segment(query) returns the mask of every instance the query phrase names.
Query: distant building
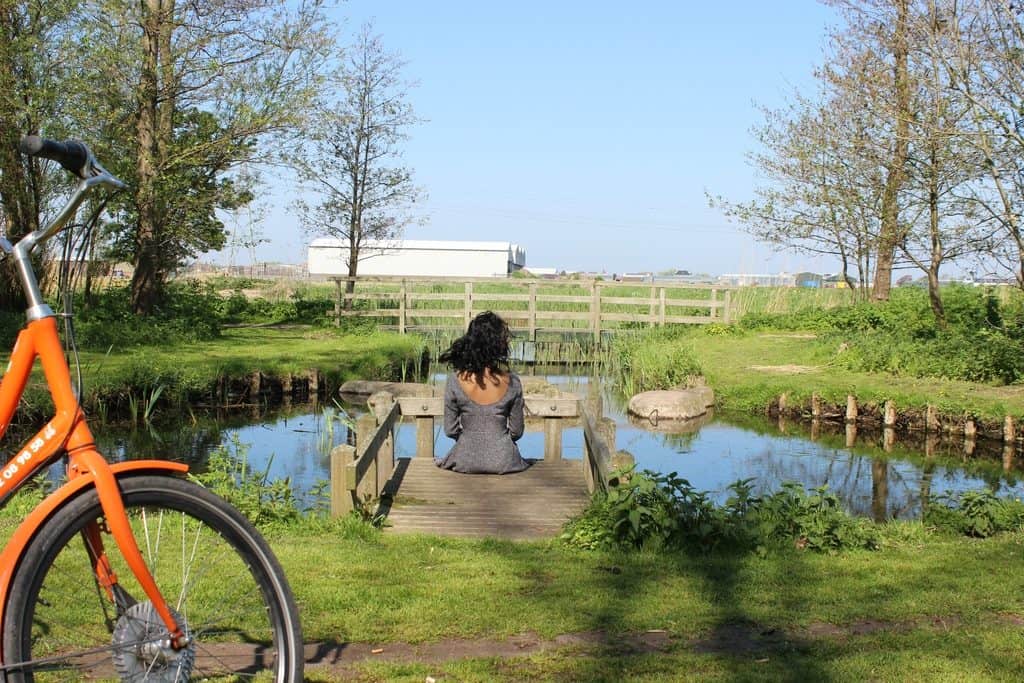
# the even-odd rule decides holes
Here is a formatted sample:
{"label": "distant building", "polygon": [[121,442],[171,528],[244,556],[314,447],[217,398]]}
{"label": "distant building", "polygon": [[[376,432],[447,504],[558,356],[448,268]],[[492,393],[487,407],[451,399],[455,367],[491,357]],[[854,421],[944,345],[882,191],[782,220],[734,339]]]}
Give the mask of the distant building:
{"label": "distant building", "polygon": [[722,285],[743,286],[794,286],[796,282],[794,275],[785,272],[776,274],[747,274],[743,273],[733,274],[724,274],[719,276],[718,280]]}
{"label": "distant building", "polygon": [[534,267],[532,266],[524,268],[524,271],[530,275],[538,278],[553,279],[559,276],[559,271],[554,267]]}
{"label": "distant building", "polygon": [[810,288],[823,288],[825,278],[823,275],[811,272],[799,272],[794,277],[794,282],[797,287]]}
{"label": "distant building", "polygon": [[643,272],[639,273],[625,273],[613,275],[613,279],[617,281],[628,282],[653,282],[654,278],[653,273],[647,272]]}
{"label": "distant building", "polygon": [[[510,242],[480,241],[390,240],[364,244],[358,266],[358,275],[398,276],[505,277],[524,268],[526,263],[526,252],[522,247]],[[313,276],[348,276],[348,241],[336,238],[317,238],[311,242],[308,251],[308,273]]]}

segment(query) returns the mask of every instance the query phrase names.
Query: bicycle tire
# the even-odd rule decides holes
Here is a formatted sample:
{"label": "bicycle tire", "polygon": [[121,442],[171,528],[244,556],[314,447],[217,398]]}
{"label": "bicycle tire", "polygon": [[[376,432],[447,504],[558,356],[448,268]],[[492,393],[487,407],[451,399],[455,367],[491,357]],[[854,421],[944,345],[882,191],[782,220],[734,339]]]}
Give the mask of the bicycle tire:
{"label": "bicycle tire", "polygon": [[25,553],[12,582],[3,639],[8,679],[19,682],[119,678],[123,680],[176,681],[194,678],[236,680],[268,675],[280,683],[302,681],[303,659],[301,628],[295,603],[281,567],[266,542],[247,519],[226,502],[195,483],[167,476],[142,475],[123,478],[119,483],[140,548],[167,602],[184,621],[187,635],[192,638],[192,662],[183,662],[181,654],[156,644],[155,630],[167,633],[108,534],[104,534],[107,553],[120,583],[139,604],[118,614],[90,568],[81,529],[103,517],[96,490],[89,491],[59,510],[42,528]]}

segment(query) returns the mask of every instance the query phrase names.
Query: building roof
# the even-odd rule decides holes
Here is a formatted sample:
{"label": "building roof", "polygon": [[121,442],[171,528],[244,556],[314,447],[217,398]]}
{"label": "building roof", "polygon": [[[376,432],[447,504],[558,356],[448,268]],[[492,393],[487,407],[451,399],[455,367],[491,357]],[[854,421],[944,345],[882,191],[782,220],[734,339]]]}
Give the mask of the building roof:
{"label": "building roof", "polygon": [[[507,251],[519,252],[523,250],[517,244],[505,241],[468,241],[446,240],[369,240],[362,243],[362,248],[367,249],[441,250],[464,251]],[[333,247],[348,248],[348,240],[340,238],[326,237],[313,239],[309,247]]]}

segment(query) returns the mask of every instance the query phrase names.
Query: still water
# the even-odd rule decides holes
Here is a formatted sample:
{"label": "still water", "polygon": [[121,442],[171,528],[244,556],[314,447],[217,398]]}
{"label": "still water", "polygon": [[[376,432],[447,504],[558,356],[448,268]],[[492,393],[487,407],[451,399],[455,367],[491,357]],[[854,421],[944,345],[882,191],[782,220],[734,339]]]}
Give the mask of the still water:
{"label": "still water", "polygon": [[[606,389],[602,392],[605,415],[616,421],[616,448],[631,452],[639,468],[662,473],[674,472],[721,503],[728,495],[728,484],[752,477],[758,492],[776,491],[785,481],[796,481],[807,487],[828,486],[852,513],[881,519],[888,517],[913,518],[920,514],[922,500],[938,495],[985,488],[1001,496],[1024,496],[1024,472],[1016,466],[1006,470],[999,456],[986,456],[980,447],[968,458],[959,443],[930,443],[926,457],[924,445],[897,444],[886,450],[879,435],[861,434],[850,448],[842,427],[823,426],[812,431],[808,425],[782,424],[747,415],[715,415],[694,431],[681,434],[664,433],[665,425],[635,423],[626,417],[622,400]],[[132,430],[110,426],[96,428],[99,445],[114,459],[157,456],[188,461],[200,470],[212,448],[238,443],[255,471],[268,473],[271,480],[288,477],[301,499],[308,501],[308,491],[329,477],[329,449],[347,438],[337,402],[329,401],[317,407],[307,405],[247,416],[235,415],[224,419],[172,424]],[[580,459],[583,453],[582,429],[569,427],[563,431],[563,458]],[[406,422],[400,426],[396,442],[397,457],[411,457],[415,452],[415,427]],[[546,379],[564,390],[585,395],[588,379],[550,373]],[[543,457],[543,432],[526,432],[519,444],[524,457]],[[436,422],[434,453],[443,454],[453,445]],[[365,409],[357,405],[341,405],[352,417]],[[443,375],[434,375],[433,382],[443,383]]]}

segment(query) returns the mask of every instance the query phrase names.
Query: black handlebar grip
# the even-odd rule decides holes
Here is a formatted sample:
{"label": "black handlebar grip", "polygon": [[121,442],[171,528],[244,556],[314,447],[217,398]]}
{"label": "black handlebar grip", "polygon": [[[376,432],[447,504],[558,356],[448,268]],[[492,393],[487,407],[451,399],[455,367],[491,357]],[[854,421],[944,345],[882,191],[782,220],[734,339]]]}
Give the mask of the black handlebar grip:
{"label": "black handlebar grip", "polygon": [[83,143],[73,140],[58,142],[32,135],[23,137],[19,143],[19,151],[29,156],[36,156],[57,161],[65,169],[81,178],[86,178],[86,167],[89,157],[89,150]]}

